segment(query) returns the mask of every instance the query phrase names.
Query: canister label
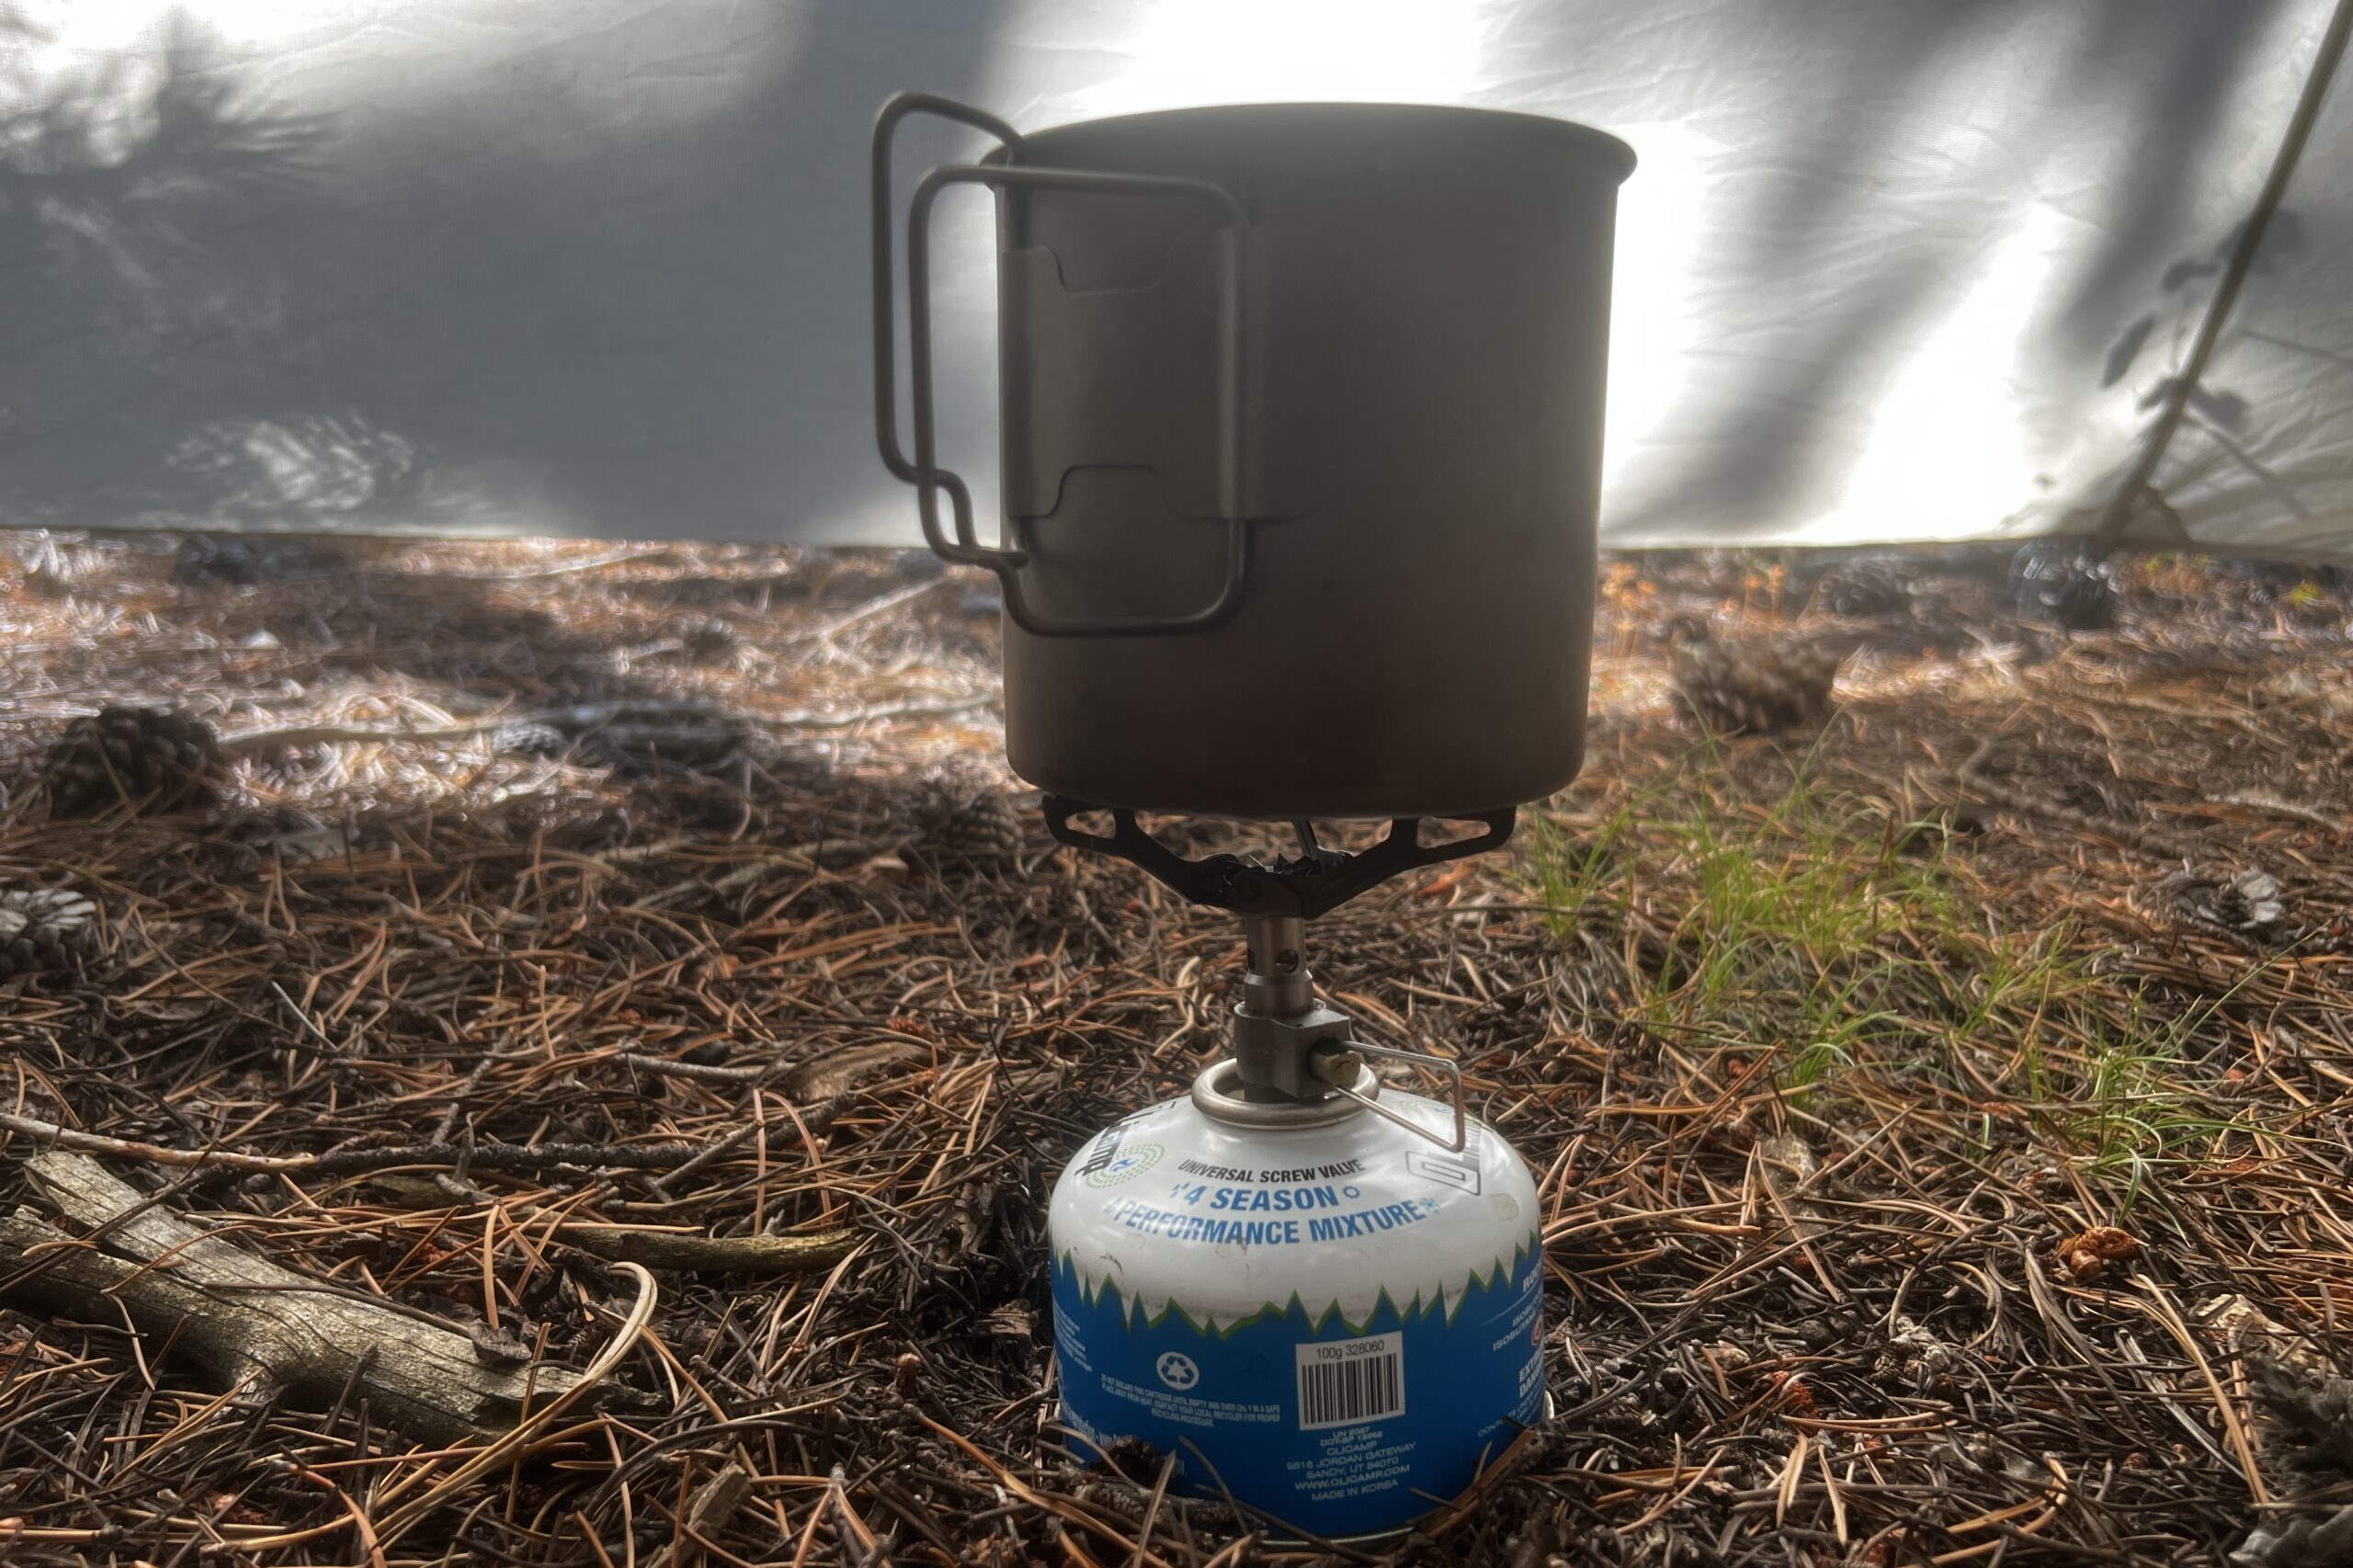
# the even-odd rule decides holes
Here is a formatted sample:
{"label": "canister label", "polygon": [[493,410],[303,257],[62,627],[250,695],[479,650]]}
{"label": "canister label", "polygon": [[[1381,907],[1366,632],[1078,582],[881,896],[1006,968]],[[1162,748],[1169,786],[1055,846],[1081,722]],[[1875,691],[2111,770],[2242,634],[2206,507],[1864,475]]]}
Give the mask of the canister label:
{"label": "canister label", "polygon": [[1188,1100],[1165,1101],[1102,1131],[1077,1151],[1056,1185],[1049,1217],[1063,1414],[1081,1454],[1132,1437],[1175,1460],[1174,1481],[1202,1495],[1229,1495],[1296,1532],[1329,1539],[1374,1535],[1403,1526],[1459,1494],[1539,1418],[1544,1405],[1538,1196],[1526,1166],[1499,1135],[1472,1119],[1454,1150],[1450,1108],[1384,1087],[1382,1104],[1428,1131],[1424,1137],[1368,1114],[1313,1128],[1248,1130],[1206,1117]]}
{"label": "canister label", "polygon": [[[1540,1264],[1533,1235],[1484,1276],[1470,1272],[1454,1290],[1397,1302],[1383,1290],[1367,1318],[1351,1324],[1336,1302],[1313,1312],[1298,1294],[1228,1324],[1189,1312],[1177,1298],[1154,1306],[1124,1300],[1115,1283],[1086,1281],[1068,1253],[1055,1257],[1052,1285],[1065,1424],[1098,1449],[1125,1436],[1142,1439],[1176,1460],[1174,1479],[1203,1495],[1233,1494],[1301,1532],[1327,1537],[1371,1534],[1403,1525],[1461,1491],[1543,1412]],[[1361,1208],[1321,1207],[1311,1185],[1256,1193],[1267,1211],[1176,1213],[1120,1216],[1153,1228],[1214,1226],[1217,1240],[1281,1247],[1348,1223],[1381,1230]],[[1407,1227],[1427,1218],[1413,1199],[1399,1200],[1386,1223]]]}

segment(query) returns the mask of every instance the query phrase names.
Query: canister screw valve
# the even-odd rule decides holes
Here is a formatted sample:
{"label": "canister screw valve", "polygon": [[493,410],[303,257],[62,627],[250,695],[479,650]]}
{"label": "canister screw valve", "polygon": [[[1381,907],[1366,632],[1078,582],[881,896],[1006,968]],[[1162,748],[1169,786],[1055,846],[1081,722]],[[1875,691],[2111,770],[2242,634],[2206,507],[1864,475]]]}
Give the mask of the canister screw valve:
{"label": "canister screw valve", "polygon": [[[1460,1065],[1439,1056],[1370,1044],[1356,1038],[1354,1019],[1316,997],[1304,958],[1304,920],[1296,915],[1259,914],[1245,916],[1249,958],[1241,999],[1233,1009],[1228,1057],[1204,1069],[1192,1086],[1193,1102],[1205,1114],[1227,1122],[1254,1127],[1313,1127],[1334,1124],[1366,1110],[1452,1153],[1466,1147],[1468,1116]],[[1369,1056],[1408,1062],[1445,1074],[1449,1081],[1452,1126],[1450,1138],[1380,1101],[1381,1081],[1365,1059]]]}
{"label": "canister screw valve", "polygon": [[1351,1048],[1344,1046],[1324,1046],[1311,1052],[1309,1063],[1311,1074],[1336,1089],[1345,1092],[1357,1082],[1364,1070],[1363,1057]]}

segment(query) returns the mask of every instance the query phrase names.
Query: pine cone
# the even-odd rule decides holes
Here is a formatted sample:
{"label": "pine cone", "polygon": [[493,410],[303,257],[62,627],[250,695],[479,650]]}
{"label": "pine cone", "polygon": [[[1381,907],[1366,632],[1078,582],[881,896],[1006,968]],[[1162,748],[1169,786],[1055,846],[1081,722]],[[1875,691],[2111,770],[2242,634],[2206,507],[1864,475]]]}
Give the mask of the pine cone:
{"label": "pine cone", "polygon": [[2250,1358],[2251,1392],[2274,1450],[2294,1469],[2317,1480],[2333,1480],[2353,1473],[2353,1379],[2331,1375],[2325,1369],[2299,1367],[2268,1356]]}
{"label": "pine cone", "polygon": [[29,974],[70,969],[88,950],[95,935],[96,904],[87,897],[63,890],[21,889],[0,892],[0,983]]}
{"label": "pine cone", "polygon": [[222,824],[222,838],[256,860],[272,857],[291,867],[343,858],[351,852],[351,837],[346,826],[327,824],[308,812],[282,804],[271,809],[244,815]]}
{"label": "pine cone", "polygon": [[2353,1504],[2323,1512],[2317,1505],[2310,1512],[2268,1517],[2254,1527],[2242,1545],[2231,1553],[2228,1561],[2238,1568],[2340,1568],[2353,1557]]}
{"label": "pine cone", "polygon": [[2013,559],[2009,584],[2019,615],[2076,631],[2101,631],[2114,625],[2118,589],[2113,568],[2077,541],[2039,540],[2023,547]]}
{"label": "pine cone", "polygon": [[730,713],[692,706],[650,706],[620,710],[582,734],[582,753],[590,759],[626,771],[659,771],[664,765],[701,772],[715,770],[741,756],[745,734],[744,725]]}
{"label": "pine cone", "polygon": [[183,538],[176,550],[171,579],[180,586],[250,585],[260,582],[265,574],[261,560],[250,542],[235,536],[191,535]]}
{"label": "pine cone", "polygon": [[936,781],[926,786],[915,812],[917,833],[912,847],[936,866],[987,867],[1017,859],[1023,842],[1023,818],[1006,796],[992,787]]}
{"label": "pine cone", "polygon": [[534,722],[519,722],[504,725],[492,733],[489,743],[497,751],[545,757],[562,756],[570,747],[572,740],[555,725]]}
{"label": "pine cone", "polygon": [[108,707],[96,715],[73,720],[46,755],[43,773],[52,817],[96,816],[126,802],[140,810],[168,812],[209,805],[218,799],[218,781],[225,761],[210,727],[200,719],[178,710]]}
{"label": "pine cone", "polygon": [[2256,950],[2287,938],[2287,906],[2279,880],[2258,869],[2235,870],[2225,869],[2199,871],[2175,869],[2128,894],[2128,903],[2147,916],[2206,932]]}
{"label": "pine cone", "polygon": [[1837,617],[1862,619],[1903,614],[1909,609],[1912,598],[1911,585],[1895,562],[1877,559],[1847,562],[1829,569],[1816,584],[1813,601],[1823,611]]}
{"label": "pine cone", "polygon": [[1819,726],[1830,713],[1832,687],[1840,658],[1827,650],[1801,644],[1754,642],[1739,646],[1710,642],[1677,650],[1677,691],[1708,729],[1722,735],[1766,734]]}

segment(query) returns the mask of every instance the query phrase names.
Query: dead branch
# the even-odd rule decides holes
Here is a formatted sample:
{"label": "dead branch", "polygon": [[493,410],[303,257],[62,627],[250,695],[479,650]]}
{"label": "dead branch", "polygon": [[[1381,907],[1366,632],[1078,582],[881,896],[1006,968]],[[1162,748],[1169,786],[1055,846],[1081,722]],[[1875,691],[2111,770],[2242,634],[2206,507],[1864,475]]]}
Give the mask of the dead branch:
{"label": "dead branch", "polygon": [[[564,1395],[583,1381],[569,1367],[487,1364],[462,1330],[426,1323],[415,1312],[351,1293],[322,1291],[317,1283],[251,1254],[165,1208],[147,1208],[89,1244],[27,1208],[0,1220],[0,1264],[39,1267],[10,1292],[13,1298],[101,1323],[117,1323],[125,1312],[141,1335],[167,1345],[219,1382],[324,1408],[354,1386],[365,1396],[372,1415],[430,1444],[478,1441],[513,1427],[526,1405]],[[25,1168],[45,1202],[76,1228],[103,1226],[146,1202],[142,1195],[83,1154],[55,1149],[28,1158]]]}
{"label": "dead branch", "polygon": [[[404,729],[327,724],[297,725],[243,732],[218,738],[226,752],[247,754],[334,744],[431,744],[472,738],[513,727],[543,725],[572,732],[591,730],[624,714],[646,710],[649,704],[642,699],[506,712],[440,725]],[[844,710],[792,710],[768,713],[728,710],[727,721],[766,729],[787,730],[845,728],[886,719],[949,716],[987,707],[999,699],[995,693],[947,700],[888,702]],[[678,715],[685,719],[703,710],[682,705]]]}
{"label": "dead branch", "polygon": [[666,1170],[685,1165],[704,1153],[709,1145],[676,1141],[632,1145],[571,1142],[520,1144],[499,1142],[460,1143],[438,1142],[335,1150],[313,1156],[313,1168],[324,1175],[339,1176],[375,1171],[403,1165],[445,1165],[477,1172],[538,1174],[564,1168]]}
{"label": "dead branch", "polygon": [[722,1272],[758,1276],[822,1271],[839,1262],[855,1245],[858,1237],[846,1230],[795,1235],[711,1236],[701,1233],[581,1222],[562,1225],[558,1233],[567,1243],[603,1259],[640,1263],[647,1267],[691,1272]]}
{"label": "dead branch", "polygon": [[208,1167],[263,1174],[294,1172],[314,1167],[316,1155],[262,1156],[224,1150],[184,1150],[69,1129],[53,1122],[9,1112],[0,1112],[0,1131],[19,1133],[63,1149],[112,1155],[175,1167]]}
{"label": "dead branch", "polygon": [[480,1172],[538,1174],[564,1169],[683,1171],[701,1168],[712,1156],[738,1145],[749,1133],[733,1134],[707,1144],[677,1141],[631,1145],[567,1142],[520,1144],[498,1142],[460,1143],[443,1141],[335,1149],[318,1153],[267,1157],[222,1149],[186,1150],[86,1132],[17,1113],[0,1112],[0,1131],[39,1139],[57,1148],[115,1156],[176,1167],[206,1167],[257,1174],[358,1175],[404,1166],[441,1166]]}
{"label": "dead branch", "polygon": [[839,632],[873,617],[897,608],[938,587],[955,582],[954,578],[943,576],[901,587],[873,598],[831,620],[792,634],[782,640],[783,645],[828,641]]}

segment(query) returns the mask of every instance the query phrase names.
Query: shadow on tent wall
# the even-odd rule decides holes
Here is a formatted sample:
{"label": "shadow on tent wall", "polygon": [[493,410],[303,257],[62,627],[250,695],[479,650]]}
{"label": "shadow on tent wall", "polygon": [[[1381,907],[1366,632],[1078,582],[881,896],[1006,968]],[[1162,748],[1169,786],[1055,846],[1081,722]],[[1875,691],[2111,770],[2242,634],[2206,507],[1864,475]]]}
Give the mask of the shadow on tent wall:
{"label": "shadow on tent wall", "polygon": [[623,118],[572,91],[561,49],[525,51],[494,103],[478,86],[443,105],[409,103],[369,120],[290,113],[196,24],[176,18],[151,60],[124,61],[64,91],[39,92],[16,60],[32,25],[0,10],[0,520],[15,524],[688,536],[719,517],[735,537],[775,537],[849,500],[810,488],[830,470],[796,463],[810,385],[862,397],[870,375],[866,320],[835,308],[865,292],[865,235],[805,220],[810,187],[862,179],[867,131],[885,81],[970,93],[991,30],[986,7],[959,6],[952,22],[909,0],[857,6],[755,9],[716,62],[663,62],[689,84],[670,93],[671,112]]}
{"label": "shadow on tent wall", "polygon": [[[2038,0],[1980,0],[1980,4],[1896,6],[1863,17],[1859,27],[1828,26],[1830,6],[1790,6],[1791,26],[1811,16],[1824,24],[1822,112],[1741,196],[1745,207],[1727,226],[1751,242],[1716,263],[1707,287],[1713,295],[1768,301],[1817,294],[1824,272],[1854,278],[1832,319],[1789,320],[1743,341],[1737,371],[1693,416],[1674,481],[1612,517],[1631,535],[1664,539],[1688,528],[1697,542],[1715,542],[1745,517],[1768,517],[1804,502],[1800,487],[1821,480],[1825,449],[1835,449],[1891,358],[1927,327],[1952,267],[1982,240],[1983,207],[1961,202],[1893,208],[1871,165],[1911,117],[1935,112],[1933,84],[1955,63],[2042,7]],[[2151,6],[2141,0],[2094,0],[2063,76],[2088,85],[2130,54],[2139,58],[2137,141],[2121,178],[2097,188],[2078,223],[2097,236],[2021,310],[2033,310],[2043,351],[2089,392],[2123,376],[2114,358],[2117,324],[2134,318],[2199,195],[2191,177],[2256,47],[2276,40],[2282,0],[2228,6]],[[2075,159],[2069,117],[2081,104],[2063,93],[2034,105],[2004,105],[1999,135],[1982,139],[1978,192],[2027,184],[2036,160]],[[1860,233],[1880,240],[1867,268],[1854,259]],[[2176,297],[2202,307],[2204,294],[2176,278]]]}

